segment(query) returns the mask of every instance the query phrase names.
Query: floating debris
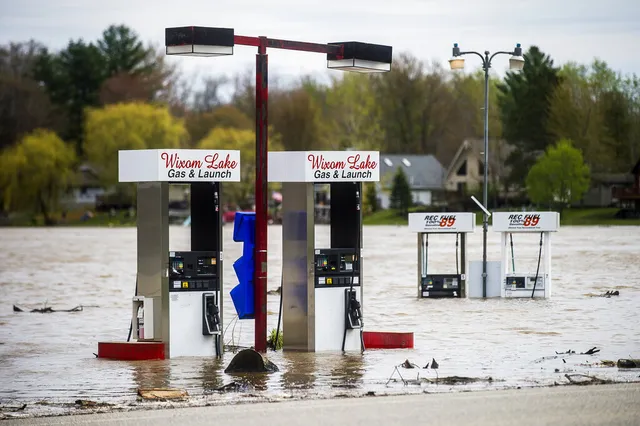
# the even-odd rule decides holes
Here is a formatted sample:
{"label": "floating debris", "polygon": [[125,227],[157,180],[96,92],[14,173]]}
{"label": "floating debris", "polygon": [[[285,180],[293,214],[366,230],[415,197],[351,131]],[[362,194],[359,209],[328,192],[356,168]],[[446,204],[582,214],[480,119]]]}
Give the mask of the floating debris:
{"label": "floating debris", "polygon": [[416,364],[412,363],[407,359],[399,366],[403,366],[401,367],[408,369],[419,368]]}
{"label": "floating debris", "polygon": [[[603,384],[607,384],[614,383],[614,381],[603,379],[593,376],[582,374],[575,373],[573,374],[565,374],[565,376],[571,385],[582,385]],[[577,380],[577,378],[581,378],[585,380]]]}
{"label": "floating debris", "polygon": [[183,400],[189,397],[187,391],[178,389],[168,389],[161,388],[157,389],[139,389],[138,394],[142,399],[149,400],[163,401],[172,400]]}
{"label": "floating debris", "polygon": [[80,408],[88,408],[105,407],[109,407],[113,406],[113,404],[105,403],[100,403],[95,401],[87,400],[82,400],[80,399],[75,401],[75,405],[79,407]]}
{"label": "floating debris", "polygon": [[[83,305],[79,305],[71,309],[61,310],[54,310],[53,308],[49,307],[46,306],[42,308],[38,308],[30,310],[29,312],[34,313],[43,313],[66,312],[82,312],[83,310]],[[23,309],[15,305],[13,305],[13,312],[26,312]]]}
{"label": "floating debris", "polygon": [[617,362],[617,367],[620,368],[640,368],[640,359],[619,359]]}
{"label": "floating debris", "polygon": [[225,373],[254,373],[275,372],[279,371],[278,367],[258,352],[252,349],[244,349],[236,354],[225,371]]}
{"label": "floating debris", "polygon": [[436,383],[437,384],[455,385],[470,384],[470,383],[485,382],[491,383],[494,381],[492,377],[482,378],[473,377],[457,376],[450,376],[446,377],[433,379],[422,379],[428,382]]}
{"label": "floating debris", "polygon": [[277,295],[281,294],[281,287],[276,288],[278,289],[272,290],[267,291],[267,294],[270,295]]}

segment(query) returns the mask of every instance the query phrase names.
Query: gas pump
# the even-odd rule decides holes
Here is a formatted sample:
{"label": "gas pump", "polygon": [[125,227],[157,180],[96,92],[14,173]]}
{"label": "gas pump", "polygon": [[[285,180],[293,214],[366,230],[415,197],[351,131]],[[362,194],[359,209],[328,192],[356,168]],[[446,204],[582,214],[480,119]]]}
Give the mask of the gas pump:
{"label": "gas pump", "polygon": [[[222,356],[223,292],[223,265],[221,181],[240,181],[240,151],[212,150],[119,150],[119,182],[137,182],[137,293],[133,299],[133,338],[138,342],[164,342],[165,358],[184,356]],[[186,184],[190,185],[191,205],[191,251],[170,251],[169,244],[168,204],[169,184]]]}
{"label": "gas pump", "polygon": [[[466,298],[467,253],[466,234],[475,232],[475,213],[410,213],[408,219],[408,227],[411,232],[416,232],[418,241],[418,298]],[[455,264],[456,270],[455,274],[444,274],[432,272],[428,267],[429,254],[428,243],[430,234],[455,234]]]}
{"label": "gas pump", "polygon": [[[316,151],[312,152],[270,152],[268,176],[270,182],[282,182],[283,273],[282,296],[283,341],[285,350],[318,351],[364,351],[363,330],[364,326],[363,305],[362,218],[361,204],[362,198],[362,182],[379,182],[379,153],[370,151],[352,151],[344,152]],[[315,188],[317,184],[329,184],[330,221],[330,247],[315,247]]]}
{"label": "gas pump", "polygon": [[[524,213],[504,212],[497,212],[492,215],[493,220],[492,225],[494,231],[501,233],[501,297],[514,298],[547,298],[551,297],[552,280],[551,275],[551,233],[559,231],[560,223],[560,217],[558,212],[528,212]],[[538,248],[536,272],[524,272],[516,269],[515,255],[513,241],[513,235],[518,233],[540,234]]]}

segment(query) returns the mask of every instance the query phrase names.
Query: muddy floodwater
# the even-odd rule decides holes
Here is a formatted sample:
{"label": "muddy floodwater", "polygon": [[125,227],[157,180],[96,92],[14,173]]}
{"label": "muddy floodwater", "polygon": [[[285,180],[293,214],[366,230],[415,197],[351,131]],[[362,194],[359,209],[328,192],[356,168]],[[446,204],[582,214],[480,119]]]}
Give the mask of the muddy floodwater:
{"label": "muddy floodwater", "polygon": [[[136,228],[0,228],[0,407],[5,413],[27,404],[20,412],[31,415],[71,413],[77,399],[135,407],[138,387],[178,388],[188,390],[190,401],[218,403],[257,399],[275,400],[289,398],[423,392],[443,392],[460,390],[560,384],[568,383],[565,374],[582,374],[615,381],[640,381],[640,371],[601,366],[600,361],[640,356],[640,227],[565,227],[553,236],[553,297],[548,300],[463,299],[435,300],[416,299],[417,238],[404,227],[372,226],[364,228],[364,304],[365,330],[415,332],[414,350],[368,350],[362,355],[269,352],[268,357],[280,368],[280,372],[251,378],[226,375],[223,371],[234,354],[228,350],[223,359],[189,358],[141,362],[122,362],[96,359],[98,341],[125,341],[128,334],[136,267]],[[253,320],[236,321],[229,291],[237,282],[231,263],[241,255],[242,245],[232,241],[232,226],[224,226],[224,292],[225,344],[248,347],[253,344]],[[433,236],[429,242],[429,270],[441,273],[455,273],[455,236]],[[535,271],[538,252],[538,235],[514,235],[516,271]],[[269,227],[269,290],[280,287],[281,226]],[[189,250],[190,229],[176,226],[170,230],[171,250]],[[40,308],[69,309],[83,304],[81,313],[13,313],[14,304],[26,309]],[[481,229],[469,238],[469,260],[482,259]],[[276,327],[279,295],[268,296],[268,329]],[[397,369],[407,383],[402,382],[395,367],[407,360],[422,367],[435,358],[439,369]],[[489,260],[499,260],[499,234],[489,231]],[[328,246],[329,228],[317,226],[317,246]],[[217,388],[235,381],[240,385],[231,392],[216,392]],[[474,382],[437,381],[452,376],[475,378]],[[609,290],[619,290],[619,297],[596,297]],[[593,347],[601,350],[594,355],[579,355]],[[555,355],[572,349],[577,354]]]}

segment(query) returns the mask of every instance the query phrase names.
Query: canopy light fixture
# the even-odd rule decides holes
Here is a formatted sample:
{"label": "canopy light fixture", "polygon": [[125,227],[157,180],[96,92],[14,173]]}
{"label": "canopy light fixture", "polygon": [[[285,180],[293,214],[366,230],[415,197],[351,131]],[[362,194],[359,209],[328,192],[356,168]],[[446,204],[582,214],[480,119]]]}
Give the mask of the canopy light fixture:
{"label": "canopy light fixture", "polygon": [[230,28],[218,28],[190,26],[186,27],[165,28],[165,43],[167,55],[198,56],[207,57],[229,55],[233,55],[234,39],[234,29]]}
{"label": "canopy light fixture", "polygon": [[329,43],[329,46],[335,46],[339,48],[337,53],[335,51],[327,53],[327,68],[346,71],[365,73],[373,73],[388,72],[391,70],[392,56],[392,47],[383,45],[371,44],[350,41],[352,42],[345,42]]}

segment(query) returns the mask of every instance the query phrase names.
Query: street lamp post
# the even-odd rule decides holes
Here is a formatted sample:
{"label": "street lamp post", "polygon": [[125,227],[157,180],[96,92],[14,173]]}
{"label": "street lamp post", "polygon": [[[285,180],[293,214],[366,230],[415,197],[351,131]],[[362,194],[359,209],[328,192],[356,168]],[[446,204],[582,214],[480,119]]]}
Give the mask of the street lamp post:
{"label": "street lamp post", "polygon": [[255,210],[256,214],[254,255],[255,267],[253,272],[255,333],[254,347],[256,351],[266,352],[267,338],[267,261],[268,187],[267,161],[268,145],[268,61],[267,48],[273,48],[326,54],[327,68],[332,69],[364,73],[390,72],[392,59],[392,47],[358,42],[342,42],[322,44],[258,37],[235,35],[234,30],[230,28],[220,28],[189,26],[185,27],[166,28],[165,35],[166,55],[201,56],[217,56],[232,55],[234,45],[257,47],[256,64],[256,147]]}
{"label": "street lamp post", "polygon": [[486,298],[487,278],[487,244],[488,222],[488,215],[486,211],[488,208],[488,182],[489,154],[488,137],[489,115],[488,95],[489,89],[489,71],[493,58],[498,55],[503,54],[511,55],[510,61],[510,69],[516,71],[522,70],[524,66],[525,60],[522,54],[522,49],[520,44],[518,43],[512,52],[500,51],[494,53],[490,56],[490,51],[484,51],[484,57],[481,53],[474,51],[469,51],[461,52],[456,42],[453,48],[452,57],[449,61],[451,70],[460,70],[464,68],[464,60],[463,55],[474,54],[480,57],[482,61],[482,67],[484,71],[484,144],[483,203],[484,209],[483,216],[483,271],[482,275],[483,281],[483,298]]}

